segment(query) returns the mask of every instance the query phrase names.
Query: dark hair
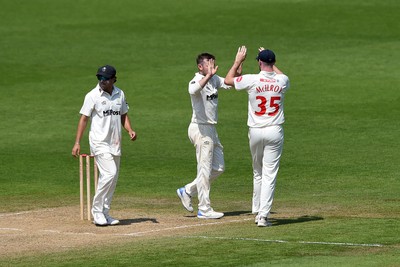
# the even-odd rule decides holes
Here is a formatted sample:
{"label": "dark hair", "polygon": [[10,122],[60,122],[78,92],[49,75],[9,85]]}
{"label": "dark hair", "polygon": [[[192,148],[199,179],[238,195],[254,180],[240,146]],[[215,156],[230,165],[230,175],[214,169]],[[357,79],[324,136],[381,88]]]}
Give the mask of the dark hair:
{"label": "dark hair", "polygon": [[215,61],[215,57],[211,54],[207,53],[202,53],[198,55],[196,61],[197,64],[201,64],[202,63],[204,59],[214,59]]}

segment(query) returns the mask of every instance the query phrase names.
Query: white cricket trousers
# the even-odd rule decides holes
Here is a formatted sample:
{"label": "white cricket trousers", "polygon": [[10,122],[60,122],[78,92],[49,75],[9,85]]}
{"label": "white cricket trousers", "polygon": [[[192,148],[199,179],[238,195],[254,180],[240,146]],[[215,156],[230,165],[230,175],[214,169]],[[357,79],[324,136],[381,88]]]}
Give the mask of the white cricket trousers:
{"label": "white cricket trousers", "polygon": [[92,214],[97,213],[102,213],[108,215],[110,208],[111,203],[118,179],[120,162],[120,156],[115,156],[109,153],[104,153],[95,156],[99,172],[99,176],[98,185],[93,201]]}
{"label": "white cricket trousers", "polygon": [[188,130],[188,135],[191,142],[196,147],[197,171],[197,176],[193,181],[185,186],[186,192],[191,196],[198,195],[199,204],[198,205],[198,209],[203,212],[207,212],[212,210],[210,200],[210,185],[216,178],[224,172],[225,166],[223,148],[218,136],[215,125],[190,123]]}
{"label": "white cricket trousers", "polygon": [[276,179],[279,168],[280,160],[282,153],[284,138],[284,131],[282,125],[276,125],[260,128],[249,128],[249,143],[252,157],[253,171],[253,188],[252,211],[253,215],[257,213],[260,217],[268,217],[273,203]]}

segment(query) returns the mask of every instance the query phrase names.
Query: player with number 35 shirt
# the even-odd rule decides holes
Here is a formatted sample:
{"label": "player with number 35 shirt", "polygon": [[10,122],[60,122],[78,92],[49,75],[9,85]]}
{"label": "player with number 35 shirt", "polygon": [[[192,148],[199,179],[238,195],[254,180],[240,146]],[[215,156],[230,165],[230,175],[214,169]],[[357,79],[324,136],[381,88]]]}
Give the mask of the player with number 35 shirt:
{"label": "player with number 35 shirt", "polygon": [[275,72],[262,71],[258,74],[250,74],[241,76],[234,79],[234,85],[237,90],[247,90],[248,94],[248,119],[247,123],[249,127],[264,127],[274,125],[279,125],[284,123],[284,113],[283,111],[284,95],[288,88],[289,82],[288,77],[283,74],[278,74]]}
{"label": "player with number 35 shirt", "polygon": [[284,137],[284,133],[282,125],[285,121],[284,114],[284,96],[289,87],[289,78],[279,70],[275,65],[275,55],[273,51],[260,47],[257,59],[260,69],[259,74],[249,74],[233,78],[237,68],[242,64],[246,57],[247,51],[246,47],[243,46],[238,49],[234,64],[225,79],[225,84],[232,85],[238,90],[246,90],[248,94],[248,119],[247,123],[249,128],[249,144],[252,157],[253,173],[253,190],[252,213],[257,215],[255,221],[258,226],[270,226],[268,219],[272,205],[274,194],[277,174],[279,169],[279,165],[282,152]]}

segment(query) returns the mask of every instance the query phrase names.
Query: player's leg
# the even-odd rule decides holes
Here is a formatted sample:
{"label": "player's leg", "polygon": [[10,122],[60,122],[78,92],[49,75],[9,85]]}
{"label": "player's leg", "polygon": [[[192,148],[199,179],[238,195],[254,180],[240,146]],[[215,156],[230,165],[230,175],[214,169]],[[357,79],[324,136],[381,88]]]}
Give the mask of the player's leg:
{"label": "player's leg", "polygon": [[210,177],[210,183],[211,183],[225,171],[225,163],[224,158],[223,147],[219,139],[217,134],[215,134],[214,143],[213,157],[212,164],[212,169]]}
{"label": "player's leg", "polygon": [[214,146],[213,140],[209,136],[203,137],[200,145],[198,149],[199,153],[198,170],[196,180],[196,184],[198,195],[199,203],[198,205],[199,211],[206,212],[211,211],[210,198],[210,179],[212,167],[212,162]]}
{"label": "player's leg", "polygon": [[261,131],[259,128],[250,128],[248,133],[250,150],[252,158],[253,174],[253,186],[252,209],[252,214],[258,214],[260,207],[261,186],[262,184],[262,171],[263,149],[263,143]]}
{"label": "player's leg", "polygon": [[114,177],[111,182],[111,185],[105,197],[103,213],[106,215],[109,215],[109,211],[111,206],[111,204],[115,190],[117,183],[119,175],[120,160],[120,156],[113,156],[114,161],[116,169],[116,173]]}
{"label": "player's leg", "polygon": [[198,195],[197,182],[198,172],[199,174],[200,169],[199,169],[201,166],[199,162],[200,162],[200,158],[201,152],[200,154],[201,144],[201,138],[197,138],[199,139],[195,141],[194,145],[196,152],[196,163],[197,161],[196,170],[196,177],[189,183],[185,185],[185,190],[187,194],[191,197],[196,196]]}
{"label": "player's leg", "polygon": [[[183,187],[177,189],[177,194],[180,199],[183,206],[187,211],[192,212],[194,211],[192,204],[192,197],[198,195],[198,189],[197,185],[199,177],[200,167],[200,158],[201,138],[191,138],[191,139],[194,144],[196,151],[197,169],[196,174],[196,178],[191,182],[187,184]],[[189,132],[189,137],[191,132],[193,134],[194,130],[190,131]]]}
{"label": "player's leg", "polygon": [[[218,138],[217,138],[215,126],[211,125],[198,125],[199,132],[199,136],[197,139],[197,147],[196,145],[198,164],[196,182],[197,189],[199,202],[198,207],[199,210],[197,216],[198,218],[211,219],[217,219],[223,217],[223,213],[214,211],[211,206],[210,199],[210,183],[214,157],[215,141],[219,142]],[[217,168],[221,173],[223,163],[221,161],[221,152],[218,158],[220,166]],[[214,172],[215,177],[217,176]]]}
{"label": "player's leg", "polygon": [[[199,164],[201,160],[200,157],[202,155],[201,150],[204,136],[209,136],[213,140],[214,146],[212,156],[212,167],[210,177],[210,183],[223,173],[225,169],[225,164],[224,160],[223,147],[219,139],[218,135],[216,131],[215,126],[200,126],[196,124],[192,124],[189,128],[188,134],[191,141],[194,145],[196,149],[197,173],[201,172],[202,164]],[[197,182],[196,177],[192,182],[186,185],[185,188],[186,192],[191,196],[196,196],[198,192],[197,191]]]}
{"label": "player's leg", "polygon": [[197,164],[196,177],[189,183],[184,186],[185,190],[185,191],[190,197],[198,195],[197,194],[197,174],[199,173],[200,161],[200,149],[202,140],[202,136],[200,132],[199,125],[194,123],[189,124],[188,132],[188,136],[191,142],[194,146],[196,151],[196,158]]}
{"label": "player's leg", "polygon": [[93,199],[92,212],[96,224],[102,225],[107,224],[103,222],[105,221],[104,212],[104,208],[106,204],[106,198],[111,196],[110,195],[113,186],[115,190],[114,179],[118,173],[118,169],[115,163],[114,159],[112,155],[108,153],[103,154],[97,155],[95,156],[99,172],[98,186],[95,195]]}
{"label": "player's leg", "polygon": [[199,171],[199,162],[200,152],[199,152],[201,141],[201,136],[199,128],[199,125],[195,123],[191,123],[188,128],[188,136],[191,142],[194,146],[196,150],[197,169],[196,174],[196,178],[193,179],[193,181],[187,184],[183,187],[179,188],[176,190],[178,197],[179,197],[184,208],[190,212],[193,212],[192,200],[192,196],[193,196],[197,195],[197,174]]}
{"label": "player's leg", "polygon": [[215,179],[218,175],[222,173],[223,169],[223,165],[221,161],[221,153],[219,153],[219,161],[218,168],[212,172],[214,153],[215,147],[213,141],[209,137],[205,137],[203,141],[200,151],[200,163],[198,175],[197,180],[197,185],[199,204],[199,209],[197,217],[203,219],[218,219],[224,216],[224,213],[214,211],[211,206],[210,195],[210,185],[212,180],[211,176],[213,172],[213,179]]}
{"label": "player's leg", "polygon": [[265,128],[264,136],[266,137],[266,144],[264,148],[263,164],[262,177],[262,183],[260,203],[260,208],[259,215],[262,217],[267,218],[269,215],[271,209],[274,196],[276,180],[277,174],[279,170],[280,158],[281,158],[284,139],[284,134],[282,126],[271,126]]}

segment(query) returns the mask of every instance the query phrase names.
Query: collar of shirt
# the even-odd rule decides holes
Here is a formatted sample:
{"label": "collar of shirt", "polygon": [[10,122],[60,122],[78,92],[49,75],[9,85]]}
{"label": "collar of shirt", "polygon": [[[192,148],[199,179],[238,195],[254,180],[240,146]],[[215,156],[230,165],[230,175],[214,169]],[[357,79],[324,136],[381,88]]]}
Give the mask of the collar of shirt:
{"label": "collar of shirt", "polygon": [[274,72],[260,71],[260,74],[267,77],[272,77],[276,75],[277,74],[273,71]]}
{"label": "collar of shirt", "polygon": [[[101,88],[99,84],[97,84],[96,88],[101,96],[102,95],[105,93],[109,95],[108,92],[106,92]],[[111,96],[113,96],[119,93],[119,89],[117,87],[113,86],[113,90]]]}

